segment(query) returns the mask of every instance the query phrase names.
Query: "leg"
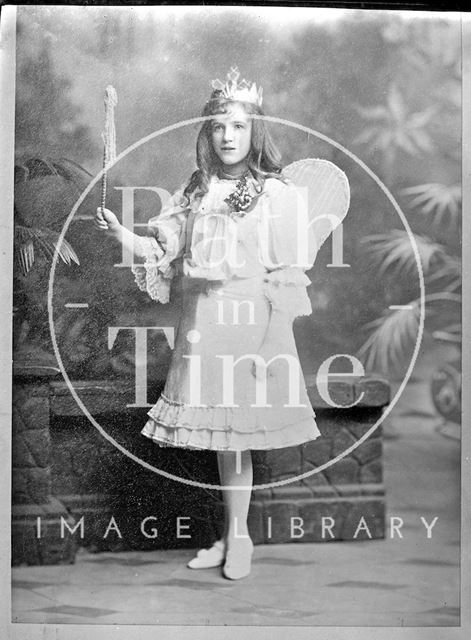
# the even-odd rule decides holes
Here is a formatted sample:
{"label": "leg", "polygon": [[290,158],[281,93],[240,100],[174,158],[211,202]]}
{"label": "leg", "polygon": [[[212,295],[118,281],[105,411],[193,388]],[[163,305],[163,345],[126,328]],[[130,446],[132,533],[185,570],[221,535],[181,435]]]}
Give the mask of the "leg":
{"label": "leg", "polygon": [[[224,522],[223,533],[221,539],[225,544],[228,537],[229,531],[229,519],[228,515],[229,511],[227,503],[227,491],[221,491],[223,500],[224,510]],[[217,452],[217,460],[220,484],[223,485],[224,481],[225,474],[224,469],[225,464],[224,455],[225,452]]]}
{"label": "leg", "polygon": [[[208,549],[203,548],[198,551],[196,556],[189,561],[187,566],[192,569],[202,569],[218,567],[224,564],[226,553],[226,541],[228,534],[229,527],[228,516],[228,510],[226,505],[225,496],[226,492],[223,491],[224,515],[225,520],[222,536]],[[217,459],[218,463],[218,468],[220,479],[224,477],[224,473],[222,469],[223,459],[218,453]]]}
{"label": "leg", "polygon": [[217,455],[220,483],[222,487],[239,486],[244,486],[244,489],[222,489],[225,521],[223,534],[220,540],[216,541],[210,549],[202,549],[197,554],[187,565],[193,569],[212,568],[223,565],[227,555],[228,557],[224,569],[225,577],[236,579],[246,576],[250,571],[250,562],[253,549],[253,545],[248,533],[247,520],[253,480],[252,460],[250,450],[240,452],[218,452]]}
{"label": "leg", "polygon": [[226,560],[224,567],[224,576],[233,579],[238,579],[246,576],[250,571],[250,563],[253,550],[253,545],[248,533],[247,520],[253,481],[253,470],[251,452],[248,450],[240,452],[218,452],[218,463],[221,486],[228,487],[243,486],[243,489],[223,489],[223,496],[225,508],[225,522]]}
{"label": "leg", "polygon": [[229,547],[233,540],[242,537],[248,537],[247,519],[251,495],[251,489],[253,482],[253,470],[251,452],[248,450],[239,452],[218,452],[218,463],[221,487],[240,486],[248,487],[243,489],[223,489],[223,496],[225,508],[225,536]]}

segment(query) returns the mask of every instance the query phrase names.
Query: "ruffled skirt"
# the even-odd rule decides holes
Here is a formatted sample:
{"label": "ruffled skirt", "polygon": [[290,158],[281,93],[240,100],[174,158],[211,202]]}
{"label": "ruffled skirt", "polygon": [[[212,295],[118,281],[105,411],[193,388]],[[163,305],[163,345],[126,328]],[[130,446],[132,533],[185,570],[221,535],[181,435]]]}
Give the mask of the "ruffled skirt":
{"label": "ruffled skirt", "polygon": [[293,336],[282,345],[276,366],[262,380],[254,378],[253,359],[262,345],[270,317],[270,304],[263,291],[263,277],[256,277],[225,282],[183,278],[184,293],[183,308],[165,388],[157,402],[149,411],[149,419],[141,432],[160,445],[195,449],[232,451],[270,449],[294,446],[317,438],[320,434],[315,421],[315,415],[308,398]]}

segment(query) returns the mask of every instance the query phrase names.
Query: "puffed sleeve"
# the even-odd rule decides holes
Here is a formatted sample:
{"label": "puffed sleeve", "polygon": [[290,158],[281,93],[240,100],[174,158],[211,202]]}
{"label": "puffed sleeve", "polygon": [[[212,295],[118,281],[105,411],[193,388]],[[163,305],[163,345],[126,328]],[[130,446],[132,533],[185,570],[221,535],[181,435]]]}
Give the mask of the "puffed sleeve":
{"label": "puffed sleeve", "polygon": [[143,264],[136,264],[131,267],[136,283],[140,290],[147,292],[151,298],[162,303],[168,303],[171,283],[176,271],[173,262],[184,253],[186,241],[186,225],[188,208],[183,197],[183,188],[181,188],[164,204],[159,215],[150,219],[148,223],[148,235],[139,238],[145,255]]}
{"label": "puffed sleeve", "polygon": [[[293,318],[313,313],[306,287],[311,283],[305,272],[309,264],[300,262],[301,256],[298,255],[298,237],[296,207],[301,204],[298,191],[294,184],[286,184],[278,180],[271,179],[266,181],[262,210],[260,235],[261,239],[261,260],[267,270],[264,279],[264,293],[271,305],[272,309],[278,309],[289,313]],[[312,258],[312,240],[308,245],[309,262]]]}
{"label": "puffed sleeve", "polygon": [[[266,246],[264,264],[267,270],[264,285],[264,291],[273,309],[281,309],[290,313],[293,318],[312,314],[312,307],[306,288],[311,283],[305,272],[313,266],[319,249],[331,233],[341,222],[348,208],[348,201],[345,206],[343,193],[337,191],[340,177],[334,164],[317,161],[316,170],[321,172],[315,176],[317,188],[302,189],[299,185],[292,182],[271,181],[270,190],[266,199],[263,236],[265,234]],[[334,170],[335,179],[330,185],[329,178]],[[326,168],[325,175],[321,174]]]}

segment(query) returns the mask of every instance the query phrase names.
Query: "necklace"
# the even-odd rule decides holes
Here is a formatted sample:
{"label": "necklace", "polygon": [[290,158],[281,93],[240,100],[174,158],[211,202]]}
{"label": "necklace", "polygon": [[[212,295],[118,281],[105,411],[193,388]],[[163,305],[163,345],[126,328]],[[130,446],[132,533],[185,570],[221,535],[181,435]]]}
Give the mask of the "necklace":
{"label": "necklace", "polygon": [[249,208],[254,197],[250,192],[247,180],[248,172],[247,170],[238,180],[235,186],[235,190],[223,201],[229,206],[229,215],[233,218],[235,217],[240,218],[245,216],[248,208]]}
{"label": "necklace", "polygon": [[247,170],[246,168],[243,172],[238,175],[234,175],[224,172],[221,168],[220,170],[219,168],[218,175],[220,179],[231,180],[240,180],[243,176],[247,174]]}

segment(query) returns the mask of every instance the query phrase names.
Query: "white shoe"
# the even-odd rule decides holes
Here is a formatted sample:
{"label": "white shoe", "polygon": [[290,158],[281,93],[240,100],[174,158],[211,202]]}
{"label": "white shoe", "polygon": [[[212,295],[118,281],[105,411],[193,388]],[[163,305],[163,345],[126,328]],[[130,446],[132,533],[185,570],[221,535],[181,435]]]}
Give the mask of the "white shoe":
{"label": "white shoe", "polygon": [[249,538],[241,538],[231,542],[231,548],[227,550],[226,557],[226,561],[223,567],[223,576],[234,581],[245,577],[249,575],[251,570],[251,561],[254,548],[253,541]]}
{"label": "white shoe", "polygon": [[218,540],[208,549],[202,549],[198,551],[196,556],[188,562],[187,567],[194,569],[212,568],[221,566],[224,562],[226,551],[226,545],[224,540]]}

